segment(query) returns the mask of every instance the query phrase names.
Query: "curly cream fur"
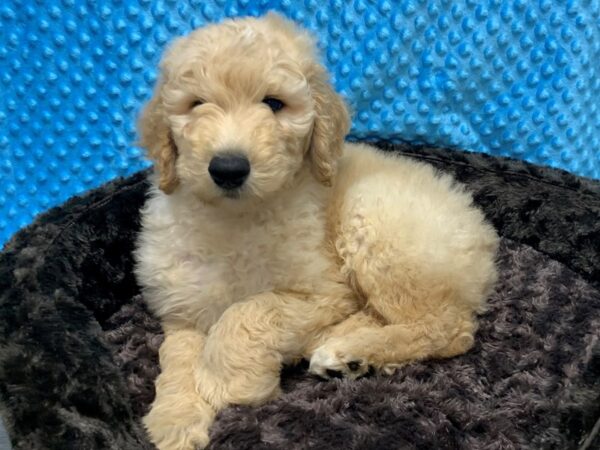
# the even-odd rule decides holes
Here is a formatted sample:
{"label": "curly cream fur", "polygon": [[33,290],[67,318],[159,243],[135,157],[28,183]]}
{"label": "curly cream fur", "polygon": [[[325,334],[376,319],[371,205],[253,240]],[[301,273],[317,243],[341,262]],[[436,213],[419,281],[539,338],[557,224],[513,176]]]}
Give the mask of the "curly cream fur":
{"label": "curly cream fur", "polygon": [[[383,153],[365,145],[343,144],[349,123],[346,106],[327,81],[327,73],[316,61],[312,39],[295,25],[273,14],[263,18],[230,20],[200,29],[175,42],[163,59],[161,80],[140,121],[142,141],[156,164],[157,174],[142,216],[142,227],[136,252],[136,272],[151,310],[162,319],[166,337],[160,351],[161,373],[156,384],[156,398],[144,422],[158,449],[191,449],[208,443],[208,429],[217,411],[229,404],[258,404],[278,395],[280,366],[304,356],[311,359],[310,371],[323,376],[338,374],[357,378],[371,366],[386,374],[410,360],[459,355],[472,347],[476,313],[481,310],[496,278],[494,259],[498,238],[463,188],[426,165]],[[213,183],[206,169],[213,155],[232,149],[246,154],[252,170],[239,196],[229,197]],[[267,95],[283,100],[285,108],[275,114],[260,101]]]}

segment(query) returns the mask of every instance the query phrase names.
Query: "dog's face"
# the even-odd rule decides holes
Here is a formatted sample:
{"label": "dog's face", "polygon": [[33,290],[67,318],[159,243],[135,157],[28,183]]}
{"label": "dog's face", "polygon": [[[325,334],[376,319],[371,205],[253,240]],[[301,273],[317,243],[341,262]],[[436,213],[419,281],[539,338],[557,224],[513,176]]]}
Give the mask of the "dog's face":
{"label": "dog's face", "polygon": [[316,62],[312,39],[293,24],[275,15],[269,15],[260,19],[248,18],[228,21],[200,29],[175,42],[166,54],[161,64],[162,73],[154,96],[145,109],[140,122],[142,145],[146,147],[159,172],[161,189],[168,194],[178,189],[187,189],[205,202],[216,204],[225,199],[234,199],[237,203],[249,198],[263,199],[285,188],[303,166],[309,164],[315,177],[324,184],[330,183],[335,171],[335,162],[340,153],[349,124],[348,113],[342,100],[329,85],[326,71]]}

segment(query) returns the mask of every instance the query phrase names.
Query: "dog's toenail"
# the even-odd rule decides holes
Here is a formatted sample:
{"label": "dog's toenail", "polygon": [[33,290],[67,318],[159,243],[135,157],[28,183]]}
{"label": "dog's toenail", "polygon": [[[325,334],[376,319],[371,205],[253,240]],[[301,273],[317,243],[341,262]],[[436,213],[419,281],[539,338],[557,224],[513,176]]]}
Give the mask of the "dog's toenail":
{"label": "dog's toenail", "polygon": [[347,367],[353,372],[357,371],[360,367],[360,361],[351,361],[347,363]]}
{"label": "dog's toenail", "polygon": [[331,378],[342,378],[343,376],[342,372],[337,370],[327,369],[326,370],[326,374]]}

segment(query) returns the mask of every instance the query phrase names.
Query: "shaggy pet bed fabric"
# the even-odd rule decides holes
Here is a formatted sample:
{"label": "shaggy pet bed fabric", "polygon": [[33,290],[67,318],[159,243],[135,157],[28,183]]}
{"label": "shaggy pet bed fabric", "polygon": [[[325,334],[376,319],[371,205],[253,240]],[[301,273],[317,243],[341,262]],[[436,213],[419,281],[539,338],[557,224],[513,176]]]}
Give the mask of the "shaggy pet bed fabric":
{"label": "shaggy pet bed fabric", "polygon": [[[356,381],[337,380],[321,381],[308,375],[304,364],[282,372],[283,397],[258,408],[234,406],[222,411],[211,431],[211,448],[234,449],[425,449],[600,448],[596,425],[600,415],[600,184],[564,173],[515,161],[440,149],[381,145],[387,151],[395,151],[433,164],[467,184],[503,238],[499,253],[500,281],[481,320],[475,348],[465,355],[447,360],[434,360],[407,365],[391,377],[370,376]],[[132,273],[131,253],[147,185],[145,172],[109,184],[45,214],[9,242],[0,256],[0,409],[15,449],[152,449],[139,420],[154,397],[153,381],[158,373],[157,354],[162,338],[160,324],[146,309]]]}

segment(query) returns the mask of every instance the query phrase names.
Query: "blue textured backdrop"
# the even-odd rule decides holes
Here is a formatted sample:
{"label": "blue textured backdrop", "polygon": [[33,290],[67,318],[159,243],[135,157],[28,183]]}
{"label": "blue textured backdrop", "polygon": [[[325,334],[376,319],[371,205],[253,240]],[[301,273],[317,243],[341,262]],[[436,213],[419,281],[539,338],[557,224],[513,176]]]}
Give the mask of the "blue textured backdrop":
{"label": "blue textured backdrop", "polygon": [[166,43],[174,36],[225,16],[256,15],[273,8],[313,29],[320,38],[324,61],[332,71],[335,83],[355,110],[352,134],[354,138],[382,138],[423,142],[504,155],[563,168],[584,176],[600,178],[600,118],[597,104],[600,97],[600,8],[598,0],[490,0],[316,1],[182,0],[160,1],[138,0],[2,0],[0,14],[0,244],[18,228],[30,222],[35,214],[116,176],[128,174],[148,165],[140,149],[135,146],[135,118],[141,104],[149,97],[156,75],[156,65]]}

